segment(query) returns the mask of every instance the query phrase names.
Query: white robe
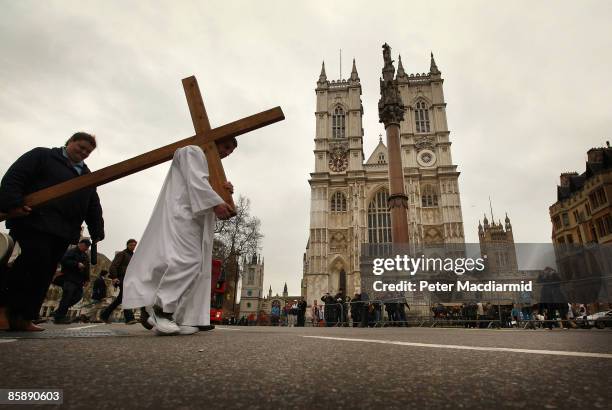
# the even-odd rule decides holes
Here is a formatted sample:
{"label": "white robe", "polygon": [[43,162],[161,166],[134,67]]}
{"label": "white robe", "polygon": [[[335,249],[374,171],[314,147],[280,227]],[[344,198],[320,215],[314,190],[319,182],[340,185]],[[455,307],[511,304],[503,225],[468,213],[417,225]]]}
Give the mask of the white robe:
{"label": "white robe", "polygon": [[224,202],[218,194],[214,192],[208,180],[209,175],[207,161],[201,148],[197,146],[189,146],[177,150],[149,222],[127,269],[123,286],[123,308],[136,308],[155,305],[161,306],[164,312],[173,312],[175,321],[180,325],[199,326],[210,325],[211,266],[215,218],[213,207]]}

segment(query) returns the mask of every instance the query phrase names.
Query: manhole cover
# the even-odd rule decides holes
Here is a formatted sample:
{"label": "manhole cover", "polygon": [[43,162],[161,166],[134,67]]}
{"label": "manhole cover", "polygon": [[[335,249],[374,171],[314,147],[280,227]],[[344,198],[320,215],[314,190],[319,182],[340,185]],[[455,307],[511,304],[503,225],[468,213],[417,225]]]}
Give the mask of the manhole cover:
{"label": "manhole cover", "polygon": [[8,331],[0,332],[0,338],[7,339],[28,339],[51,338],[85,338],[98,337],[121,336],[129,336],[128,332],[124,330],[96,329],[87,329],[71,330],[67,328],[65,329],[47,329],[41,332],[10,332]]}

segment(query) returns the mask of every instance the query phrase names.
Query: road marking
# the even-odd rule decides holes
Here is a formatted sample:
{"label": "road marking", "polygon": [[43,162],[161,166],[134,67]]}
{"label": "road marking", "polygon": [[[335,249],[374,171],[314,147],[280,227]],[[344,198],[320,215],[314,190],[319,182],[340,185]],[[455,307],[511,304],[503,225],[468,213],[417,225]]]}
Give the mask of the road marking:
{"label": "road marking", "polygon": [[80,330],[84,329],[89,328],[100,326],[101,325],[96,324],[94,325],[90,325],[78,327],[68,328],[65,330]]}
{"label": "road marking", "polygon": [[597,358],[612,359],[612,354],[583,352],[563,351],[524,349],[488,347],[453,345],[406,342],[387,340],[365,339],[335,337],[315,336],[303,336],[301,337],[332,340],[362,342],[408,346],[434,348],[465,350],[487,351],[506,352],[533,354],[554,355],[561,356],[590,357]]}
{"label": "road marking", "polygon": [[5,343],[14,342],[18,340],[16,339],[0,339],[0,343]]}
{"label": "road marking", "polygon": [[224,330],[236,331],[240,331],[242,329],[236,329],[224,327],[216,326],[215,329]]}

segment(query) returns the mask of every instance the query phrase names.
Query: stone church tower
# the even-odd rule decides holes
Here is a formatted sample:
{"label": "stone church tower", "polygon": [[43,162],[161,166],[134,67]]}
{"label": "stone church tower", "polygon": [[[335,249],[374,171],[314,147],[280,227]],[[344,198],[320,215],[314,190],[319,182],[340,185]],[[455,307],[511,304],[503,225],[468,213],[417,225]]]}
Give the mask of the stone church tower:
{"label": "stone church tower", "polygon": [[[362,88],[354,59],[351,74],[347,80],[329,81],[326,75],[324,62],[316,86],[314,172],[310,174],[311,198],[309,236],[303,262],[302,292],[309,304],[327,292],[334,294],[341,287],[348,296],[360,291],[361,282],[359,270],[361,243],[391,243],[391,223],[387,203],[389,193],[387,151],[382,139],[366,161],[363,150],[363,110],[361,98]],[[406,74],[400,58],[397,72],[400,94],[407,111],[400,125],[402,162],[404,170],[405,190],[409,199],[408,213],[410,242],[419,245],[429,244],[464,243],[464,235],[458,183],[459,172],[452,161],[443,90],[443,80],[432,55],[429,74]]]}
{"label": "stone church tower", "polygon": [[262,308],[261,303],[264,297],[263,288],[264,264],[263,258],[256,254],[254,254],[250,260],[243,261],[243,278],[240,305],[240,317],[244,316],[248,317],[251,313],[257,315]]}
{"label": "stone church tower", "polygon": [[496,223],[491,214],[491,224],[484,214],[483,225],[479,220],[478,230],[479,242],[482,256],[487,258],[486,265],[488,275],[495,275],[518,272],[518,268],[515,245],[512,228],[508,215],[506,213],[505,223],[503,226],[501,220]]}

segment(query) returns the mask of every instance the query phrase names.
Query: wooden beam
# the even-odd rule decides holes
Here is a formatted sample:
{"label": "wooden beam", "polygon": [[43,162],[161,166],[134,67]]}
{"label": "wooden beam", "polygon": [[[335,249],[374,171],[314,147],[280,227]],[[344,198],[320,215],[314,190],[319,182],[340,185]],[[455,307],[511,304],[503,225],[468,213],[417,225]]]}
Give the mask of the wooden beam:
{"label": "wooden beam", "polygon": [[[190,145],[199,145],[232,136],[238,136],[285,119],[284,115],[280,107],[275,108],[238,120],[220,127],[215,128],[204,134],[198,134],[138,156],[64,182],[27,195],[24,199],[24,204],[33,208],[82,189],[99,186],[170,160],[177,149]],[[0,213],[0,221],[7,219],[7,214]]]}
{"label": "wooden beam", "polygon": [[[199,145],[205,154],[208,165],[209,177],[209,181],[214,191],[231,207],[233,216],[235,213],[235,206],[233,200],[232,195],[224,186],[227,180],[218,150],[215,142],[206,142],[202,141]],[[195,77],[191,76],[182,80],[183,86],[190,112],[192,120],[196,133],[206,135],[211,129],[209,121],[198,84]],[[199,140],[204,138],[195,138]]]}

